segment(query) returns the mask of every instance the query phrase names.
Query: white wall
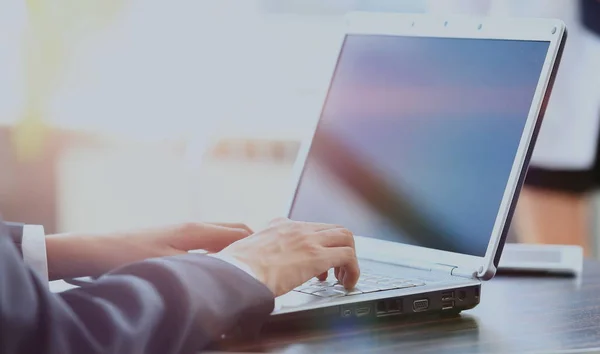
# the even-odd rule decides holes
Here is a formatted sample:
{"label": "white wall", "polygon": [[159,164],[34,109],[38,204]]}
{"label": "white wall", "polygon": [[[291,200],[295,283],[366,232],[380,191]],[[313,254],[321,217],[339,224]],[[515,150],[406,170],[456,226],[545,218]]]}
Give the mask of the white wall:
{"label": "white wall", "polygon": [[64,155],[59,169],[58,188],[59,221],[58,226],[60,231],[83,231],[100,232],[190,221],[225,222],[244,222],[254,227],[260,227],[273,218],[285,215],[285,205],[293,191],[290,181],[291,163],[264,161],[217,160],[207,159],[200,165],[191,165],[183,154],[158,147],[141,147],[95,149],[81,148],[74,149]]}

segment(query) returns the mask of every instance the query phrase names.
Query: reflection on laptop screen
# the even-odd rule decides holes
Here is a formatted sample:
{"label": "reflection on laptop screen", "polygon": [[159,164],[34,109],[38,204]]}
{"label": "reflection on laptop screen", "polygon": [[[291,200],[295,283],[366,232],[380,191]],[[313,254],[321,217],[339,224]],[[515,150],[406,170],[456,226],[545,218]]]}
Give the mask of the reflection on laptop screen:
{"label": "reflection on laptop screen", "polygon": [[437,38],[366,35],[349,35],[346,39],[323,112],[290,215],[295,220],[341,224],[358,235],[484,257],[549,45],[543,41]]}

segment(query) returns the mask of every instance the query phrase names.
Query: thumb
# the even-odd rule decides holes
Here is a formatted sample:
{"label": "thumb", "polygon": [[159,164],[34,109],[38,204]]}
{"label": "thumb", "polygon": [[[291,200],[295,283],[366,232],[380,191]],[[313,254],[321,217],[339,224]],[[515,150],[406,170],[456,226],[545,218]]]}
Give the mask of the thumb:
{"label": "thumb", "polygon": [[183,251],[187,251],[201,249],[213,252],[217,252],[228,246],[232,243],[249,236],[251,233],[248,229],[240,227],[232,227],[215,224],[203,223],[194,223],[186,225],[179,230],[172,243],[173,248]]}

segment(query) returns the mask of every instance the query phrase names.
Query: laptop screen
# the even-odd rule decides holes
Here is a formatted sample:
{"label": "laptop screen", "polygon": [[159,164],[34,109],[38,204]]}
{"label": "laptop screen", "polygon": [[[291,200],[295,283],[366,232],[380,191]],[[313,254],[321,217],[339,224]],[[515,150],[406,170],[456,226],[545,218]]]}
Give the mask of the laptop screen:
{"label": "laptop screen", "polygon": [[296,220],[342,224],[357,235],[483,257],[488,245],[550,42],[539,41],[441,38],[374,35],[348,35],[345,40],[322,114],[290,214],[291,219]]}

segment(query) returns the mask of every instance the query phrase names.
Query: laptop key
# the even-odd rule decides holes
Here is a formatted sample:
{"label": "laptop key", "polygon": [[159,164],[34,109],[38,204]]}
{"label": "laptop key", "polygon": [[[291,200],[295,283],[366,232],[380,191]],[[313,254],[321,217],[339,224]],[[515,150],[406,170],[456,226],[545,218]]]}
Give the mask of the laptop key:
{"label": "laptop key", "polygon": [[292,290],[302,292],[306,289],[308,289],[308,287],[306,286],[302,286],[298,287]]}
{"label": "laptop key", "polygon": [[365,286],[366,287],[371,287],[377,284],[375,283],[363,281],[359,281],[356,286],[361,287]]}
{"label": "laptop key", "polygon": [[345,295],[347,296],[363,294],[363,291],[362,291],[358,289],[354,288],[355,289],[349,290],[347,291]]}
{"label": "laptop key", "polygon": [[389,280],[390,282],[394,284],[399,283],[403,283],[412,281],[409,279],[397,278],[393,278]]}
{"label": "laptop key", "polygon": [[308,285],[310,286],[305,286],[297,288],[295,289],[298,290],[298,291],[310,294],[327,289],[329,287],[324,286],[312,285]]}
{"label": "laptop key", "polygon": [[385,290],[389,290],[397,288],[395,285],[389,284],[376,284],[378,285],[374,286],[380,290],[384,291]]}
{"label": "laptop key", "polygon": [[325,286],[323,287],[332,286],[336,284],[337,284],[337,280],[332,280],[334,279],[329,280],[321,281],[317,279],[313,279],[306,283],[308,284],[318,286]]}
{"label": "laptop key", "polygon": [[388,279],[383,279],[376,282],[378,283],[376,284],[381,285],[391,285],[391,284],[395,283],[394,280]]}
{"label": "laptop key", "polygon": [[377,287],[367,285],[361,286],[362,285],[357,285],[355,288],[363,293],[368,293],[380,291],[381,290]]}
{"label": "laptop key", "polygon": [[340,297],[345,296],[345,294],[333,288],[328,288],[323,290],[312,293],[312,295],[315,295],[321,297]]}
{"label": "laptop key", "polygon": [[347,296],[361,294],[364,293],[359,289],[355,287],[354,289],[346,289],[343,285],[339,284],[334,286],[333,289],[342,293]]}

